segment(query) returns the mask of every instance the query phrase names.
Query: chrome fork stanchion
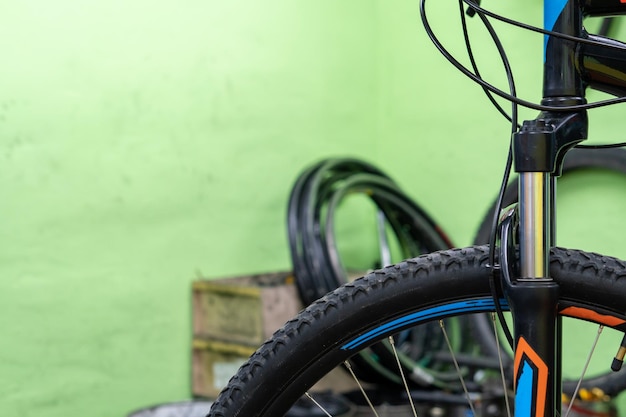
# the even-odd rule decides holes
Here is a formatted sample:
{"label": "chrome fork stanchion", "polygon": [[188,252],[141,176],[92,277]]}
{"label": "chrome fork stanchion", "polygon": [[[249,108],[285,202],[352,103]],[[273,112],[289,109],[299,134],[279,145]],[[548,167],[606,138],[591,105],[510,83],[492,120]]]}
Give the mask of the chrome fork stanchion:
{"label": "chrome fork stanchion", "polygon": [[520,206],[519,210],[520,234],[520,276],[528,278],[548,278],[548,257],[551,244],[551,190],[551,174],[546,172],[521,172],[519,178],[519,198]]}

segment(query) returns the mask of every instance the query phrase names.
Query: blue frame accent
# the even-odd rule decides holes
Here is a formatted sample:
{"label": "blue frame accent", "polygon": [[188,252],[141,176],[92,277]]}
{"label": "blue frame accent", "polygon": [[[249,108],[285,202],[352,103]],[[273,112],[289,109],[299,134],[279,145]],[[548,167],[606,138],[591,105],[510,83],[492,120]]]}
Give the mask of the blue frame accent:
{"label": "blue frame accent", "polygon": [[[383,324],[348,342],[341,347],[342,350],[354,350],[371,341],[380,335],[410,325],[416,325],[428,320],[439,317],[467,313],[491,312],[495,310],[495,303],[491,297],[453,302],[406,315]],[[500,306],[504,311],[508,311],[509,307],[506,299],[500,299]]]}
{"label": "blue frame accent", "polygon": [[558,17],[566,5],[568,0],[544,0],[544,29],[548,30],[552,30]]}
{"label": "blue frame accent", "polygon": [[525,359],[517,383],[517,387],[515,395],[515,417],[531,417],[532,407],[530,399],[533,398],[535,376],[534,371],[528,362]]}
{"label": "blue frame accent", "polygon": [[[544,30],[553,30],[556,22],[559,16],[567,4],[568,0],[544,0]],[[545,58],[547,43],[549,36],[544,34],[544,61],[545,63]]]}

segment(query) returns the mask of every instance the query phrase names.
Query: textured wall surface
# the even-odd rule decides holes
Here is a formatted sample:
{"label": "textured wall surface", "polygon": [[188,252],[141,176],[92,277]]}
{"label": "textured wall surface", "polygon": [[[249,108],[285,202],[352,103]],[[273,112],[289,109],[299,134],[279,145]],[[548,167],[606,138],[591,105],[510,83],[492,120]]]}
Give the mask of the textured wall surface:
{"label": "textured wall surface", "polygon": [[[367,159],[390,174],[441,223],[458,245],[467,245],[496,191],[508,139],[508,125],[489,105],[478,88],[456,72],[436,52],[422,31],[416,2],[363,0],[175,1],[60,1],[50,3],[27,1],[0,4],[0,413],[5,416],[120,416],[143,406],[189,398],[190,281],[199,275],[217,277],[290,268],[284,223],[287,195],[300,169],[325,156],[348,155]],[[619,239],[608,233],[618,228],[626,200],[614,191],[625,182],[617,176],[601,175],[595,180],[588,176],[565,185],[564,224],[577,224],[580,208],[614,223],[573,230],[560,242],[626,256]],[[540,62],[523,54],[536,56],[542,40],[516,41],[517,31],[507,31],[526,97],[535,99]],[[502,72],[485,33],[477,32],[485,73],[503,81]],[[451,45],[460,45],[456,24],[444,20],[457,4],[431,3]],[[494,5],[515,17],[538,23],[538,4]],[[614,139],[619,130],[607,123],[619,113],[604,110],[593,132]],[[600,198],[592,189],[595,183],[605,184]]]}

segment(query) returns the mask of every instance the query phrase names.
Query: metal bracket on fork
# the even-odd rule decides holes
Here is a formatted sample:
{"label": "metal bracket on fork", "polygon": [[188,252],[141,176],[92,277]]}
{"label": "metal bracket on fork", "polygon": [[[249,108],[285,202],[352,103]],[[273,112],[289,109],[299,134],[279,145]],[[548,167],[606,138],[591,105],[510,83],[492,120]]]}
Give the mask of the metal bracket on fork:
{"label": "metal bracket on fork", "polygon": [[[513,135],[513,150],[516,172],[547,172],[557,175],[561,175],[562,165],[566,152],[580,142],[587,138],[587,115],[585,111],[559,113],[553,112],[542,112],[536,119],[525,121],[519,131]],[[570,104],[563,102],[559,104]]]}

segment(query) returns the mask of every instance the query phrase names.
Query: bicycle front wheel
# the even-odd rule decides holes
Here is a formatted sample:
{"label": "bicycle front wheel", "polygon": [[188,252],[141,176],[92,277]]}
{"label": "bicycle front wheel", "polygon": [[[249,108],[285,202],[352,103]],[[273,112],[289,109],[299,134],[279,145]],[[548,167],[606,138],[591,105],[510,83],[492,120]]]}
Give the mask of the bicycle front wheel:
{"label": "bicycle front wheel", "polygon": [[[344,364],[361,350],[414,326],[455,316],[495,311],[494,301],[490,294],[487,245],[462,249],[455,249],[428,254],[373,272],[330,293],[311,305],[277,332],[240,369],[214,403],[209,414],[214,417],[270,417],[283,416],[312,386],[333,369]],[[560,286],[559,314],[597,323],[624,331],[626,327],[624,304],[626,300],[626,264],[616,259],[580,251],[555,248],[551,254],[551,275]],[[502,305],[506,310],[506,300],[501,300]],[[328,412],[318,415],[334,415]]]}

